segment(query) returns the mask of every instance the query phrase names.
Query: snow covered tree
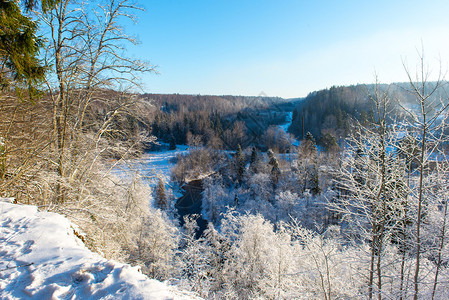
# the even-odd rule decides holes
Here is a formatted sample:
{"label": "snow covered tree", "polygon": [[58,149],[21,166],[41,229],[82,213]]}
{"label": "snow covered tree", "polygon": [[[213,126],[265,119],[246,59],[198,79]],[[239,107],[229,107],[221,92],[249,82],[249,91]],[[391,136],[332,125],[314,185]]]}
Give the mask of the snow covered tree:
{"label": "snow covered tree", "polygon": [[205,179],[203,183],[204,187],[202,205],[202,209],[203,217],[210,222],[216,224],[220,219],[222,214],[226,211],[228,206],[232,206],[234,202],[234,196],[227,192],[220,175],[215,175],[214,177],[210,177]]}
{"label": "snow covered tree", "polygon": [[163,210],[167,209],[168,205],[168,198],[166,193],[165,184],[165,183],[162,178],[159,177],[155,191],[154,199],[156,207],[157,207]]}
{"label": "snow covered tree", "polygon": [[179,239],[177,229],[161,210],[155,210],[143,219],[140,233],[138,237],[137,263],[142,264],[142,271],[146,274],[155,279],[164,280],[169,278],[174,273],[176,264],[175,262]]}
{"label": "snow covered tree", "polygon": [[271,171],[270,174],[273,187],[277,187],[276,186],[279,181],[281,175],[281,171],[279,167],[279,163],[274,153],[270,148],[267,152],[268,157],[269,161],[268,163],[271,167]]}
{"label": "snow covered tree", "polygon": [[183,287],[196,292],[202,297],[206,297],[208,295],[211,283],[211,279],[209,275],[211,270],[210,254],[212,250],[203,237],[196,239],[197,225],[196,218],[199,216],[184,216],[184,232],[182,236],[180,254],[180,275],[182,279],[182,285]]}
{"label": "snow covered tree", "polygon": [[316,143],[315,139],[311,133],[309,132],[307,132],[305,138],[301,143],[302,152],[307,156],[312,156],[316,155],[317,151],[316,147]]}
{"label": "snow covered tree", "polygon": [[275,203],[278,210],[278,214],[281,220],[289,220],[290,216],[294,216],[295,214],[295,210],[297,206],[299,199],[298,195],[287,190],[288,191],[282,191],[278,194],[276,195],[276,199]]}
{"label": "snow covered tree", "polygon": [[348,151],[352,155],[343,159],[337,186],[346,193],[339,199],[337,210],[341,211],[349,224],[353,229],[353,236],[361,236],[361,242],[370,242],[370,257],[368,283],[368,295],[370,299],[375,295],[382,294],[383,267],[382,260],[387,242],[404,216],[406,208],[403,200],[407,192],[405,181],[405,172],[402,161],[398,159],[393,151],[387,151],[388,147],[393,147],[397,142],[396,133],[387,126],[387,117],[391,110],[391,102],[388,92],[381,93],[377,88],[373,94],[369,96],[376,110],[377,120],[365,128],[360,125],[352,131],[352,135],[348,140]]}
{"label": "snow covered tree", "polygon": [[317,195],[321,192],[319,180],[318,161],[318,156],[315,139],[312,134],[308,132],[305,139],[301,143],[298,150],[298,159],[297,163],[298,175],[298,179],[302,188],[302,192],[309,190],[313,195]]}
{"label": "snow covered tree", "polygon": [[250,171],[254,173],[258,173],[258,159],[259,159],[256,147],[253,146],[251,151],[250,160],[249,164],[250,163],[249,167]]}
{"label": "snow covered tree", "polygon": [[[138,7],[131,1],[121,1],[109,0],[101,3],[85,2],[79,3],[73,0],[59,0],[56,5],[38,14],[49,37],[44,60],[47,65],[52,66],[51,73],[46,82],[52,104],[53,118],[52,153],[54,157],[48,158],[55,166],[58,179],[54,184],[54,203],[64,204],[72,188],[79,189],[74,185],[85,180],[91,169],[92,162],[101,156],[94,151],[107,152],[102,144],[104,135],[114,136],[111,129],[119,116],[130,114],[131,107],[136,103],[134,98],[121,92],[113,101],[105,90],[122,85],[124,89],[136,84],[137,73],[154,71],[153,67],[147,63],[125,56],[124,44],[135,44],[136,40],[124,33],[121,21],[133,21],[133,13]],[[88,117],[94,106],[105,108],[103,122],[91,124]],[[89,136],[81,133],[93,128],[93,133]],[[116,132],[117,136],[124,132]]]}
{"label": "snow covered tree", "polygon": [[235,156],[235,165],[237,181],[241,184],[243,181],[245,171],[245,167],[246,163],[245,156],[241,148],[240,144],[239,143]]}
{"label": "snow covered tree", "polygon": [[[424,243],[425,239],[422,235],[423,226],[425,225],[428,207],[428,202],[426,198],[426,194],[429,188],[428,184],[425,179],[430,170],[430,158],[432,154],[436,155],[446,141],[446,126],[447,114],[445,112],[449,106],[447,92],[444,88],[446,81],[442,79],[441,69],[436,82],[429,82],[430,71],[427,69],[423,51],[419,55],[419,62],[416,74],[412,74],[404,62],[404,67],[409,80],[409,88],[408,92],[414,96],[415,101],[414,103],[419,109],[415,111],[404,106],[402,108],[410,119],[409,126],[414,138],[418,141],[419,150],[407,153],[417,163],[418,181],[413,187],[416,206],[416,218],[415,222],[416,230],[415,234],[416,252],[416,259],[414,277],[414,299],[420,298],[420,286],[422,279],[420,273],[420,267]],[[437,164],[442,163],[437,160]]]}
{"label": "snow covered tree", "polygon": [[[225,268],[227,274],[228,282],[236,295],[241,299],[253,299],[259,297],[263,297],[264,284],[264,280],[267,276],[267,264],[271,263],[272,246],[275,242],[272,224],[266,221],[259,215],[245,215],[233,220],[228,218],[225,222],[237,222],[233,225],[236,226],[238,231],[234,232],[236,234],[230,250],[228,256],[234,259],[227,259]],[[226,230],[230,229],[227,224],[225,226]]]}
{"label": "snow covered tree", "polygon": [[250,211],[254,210],[261,213],[265,215],[262,211],[271,209],[271,202],[273,202],[272,194],[273,190],[272,185],[272,181],[270,175],[262,173],[257,173],[250,177],[248,181],[248,186],[250,193],[250,199],[255,202],[245,203],[245,208]]}

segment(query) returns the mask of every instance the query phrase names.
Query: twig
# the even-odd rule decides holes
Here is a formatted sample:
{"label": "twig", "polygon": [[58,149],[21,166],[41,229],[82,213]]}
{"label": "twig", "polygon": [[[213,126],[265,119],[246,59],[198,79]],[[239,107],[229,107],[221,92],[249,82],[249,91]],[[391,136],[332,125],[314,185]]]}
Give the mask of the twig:
{"label": "twig", "polygon": [[12,267],[7,267],[4,269],[0,269],[0,273],[2,271],[4,271],[17,268],[30,266],[35,264],[33,263],[33,261],[32,263],[29,263],[16,266]]}

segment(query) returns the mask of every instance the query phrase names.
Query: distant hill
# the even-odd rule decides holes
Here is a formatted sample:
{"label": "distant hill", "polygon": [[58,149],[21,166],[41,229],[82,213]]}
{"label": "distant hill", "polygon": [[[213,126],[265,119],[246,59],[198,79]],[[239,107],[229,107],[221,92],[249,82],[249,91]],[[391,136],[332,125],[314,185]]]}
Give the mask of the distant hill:
{"label": "distant hill", "polygon": [[255,109],[260,109],[267,108],[276,103],[277,104],[288,102],[291,102],[280,97],[256,96],[239,96],[225,95],[221,96],[213,95],[197,95],[175,94],[144,94],[141,96],[149,100],[158,107],[168,112],[186,109],[189,111],[201,111],[214,112],[218,111],[222,114],[230,114],[238,112],[248,108]]}
{"label": "distant hill", "polygon": [[[375,88],[376,87],[373,83],[368,85],[334,86],[330,88],[312,92],[302,101],[298,103],[293,112],[293,119],[289,131],[297,137],[302,139],[305,133],[310,132],[318,139],[326,133],[329,133],[338,139],[343,138],[348,132],[351,123],[357,120],[363,123],[376,118],[375,110],[369,96],[374,94]],[[391,120],[405,117],[398,103],[406,107],[413,108],[413,104],[415,100],[413,94],[407,91],[410,87],[410,83],[397,83],[389,85],[383,84],[377,86],[381,93],[387,92],[391,101],[391,112],[390,116]],[[432,83],[428,83],[428,87],[432,88]]]}
{"label": "distant hill", "polygon": [[270,126],[284,123],[289,112],[292,112],[298,102],[298,99],[284,99],[279,97],[255,96],[233,96],[195,95],[169,94],[145,94],[141,96],[155,107],[156,111],[151,127],[151,133],[159,139],[168,143],[188,144],[195,139],[195,143],[217,147],[221,145],[228,149],[236,149],[238,145],[245,146],[257,144],[262,140],[261,138]]}

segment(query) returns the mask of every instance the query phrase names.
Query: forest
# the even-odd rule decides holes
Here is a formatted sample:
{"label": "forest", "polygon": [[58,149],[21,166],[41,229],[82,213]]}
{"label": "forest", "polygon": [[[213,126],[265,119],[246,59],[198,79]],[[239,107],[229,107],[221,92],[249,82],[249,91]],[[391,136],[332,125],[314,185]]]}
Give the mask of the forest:
{"label": "forest", "polygon": [[278,97],[269,97],[263,96],[255,97],[233,96],[181,95],[177,94],[169,95],[153,95],[146,94],[142,96],[158,108],[151,125],[151,133],[161,141],[172,145],[181,144],[187,144],[195,146],[209,146],[217,149],[221,148],[232,150],[236,150],[239,144],[243,146],[250,146],[251,141],[258,141],[258,148],[266,148],[273,145],[268,140],[262,141],[262,136],[266,135],[269,127],[284,123],[287,112],[291,111],[298,100],[289,101]]}
{"label": "forest", "polygon": [[[46,1],[27,1],[0,1],[0,60],[0,197],[14,197],[17,203],[37,206],[39,210],[61,213],[77,226],[76,236],[90,249],[107,258],[138,266],[145,275],[189,291],[203,299],[449,299],[448,177],[447,84],[443,77],[431,82],[424,75],[428,70],[423,54],[418,55],[418,69],[403,68],[410,79],[408,83],[342,86],[311,92],[306,98],[284,99],[279,97],[255,96],[156,94],[140,92],[137,77],[158,71],[150,62],[126,56],[126,45],[136,43],[135,39],[125,33],[121,20],[131,20],[137,6],[130,0],[104,0],[101,4],[68,0]],[[146,155],[175,153],[180,146],[186,146],[174,159],[169,179],[154,172],[143,174],[129,166]],[[178,202],[195,183],[200,213],[180,216]],[[39,35],[40,30],[47,32],[46,38]],[[149,178],[156,181],[156,185],[149,184]],[[283,128],[291,122],[287,132]]]}
{"label": "forest", "polygon": [[[373,103],[369,100],[369,95],[373,89],[378,89],[383,92],[388,92],[391,102],[391,110],[387,117],[389,122],[392,123],[407,117],[405,111],[401,109],[401,105],[410,108],[414,103],[413,95],[408,91],[409,87],[407,83],[395,83],[393,84],[370,84],[347,86],[333,86],[330,88],[312,92],[302,101],[298,103],[293,112],[293,122],[288,131],[300,138],[304,139],[305,133],[310,132],[318,139],[327,135],[331,135],[338,140],[347,136],[349,132],[353,120],[366,124],[375,120],[375,108]],[[434,83],[428,82],[429,87],[432,87]]]}

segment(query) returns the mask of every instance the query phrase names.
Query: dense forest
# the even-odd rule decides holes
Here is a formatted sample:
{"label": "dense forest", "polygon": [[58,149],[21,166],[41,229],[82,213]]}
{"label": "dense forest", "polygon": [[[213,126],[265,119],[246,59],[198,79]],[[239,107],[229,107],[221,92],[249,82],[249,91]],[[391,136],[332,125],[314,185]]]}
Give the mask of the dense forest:
{"label": "dense forest", "polygon": [[[409,107],[413,105],[413,96],[407,89],[407,83],[397,83],[393,84],[375,84],[344,86],[334,86],[330,88],[312,92],[302,101],[296,106],[293,112],[293,121],[289,131],[300,139],[304,139],[305,133],[310,132],[319,140],[323,137],[331,135],[337,140],[344,138],[349,132],[350,127],[358,122],[365,124],[376,119],[376,110],[373,103],[370,99],[376,89],[383,93],[387,93],[391,99],[388,117],[388,122],[394,122],[405,117],[401,106]],[[435,83],[428,83],[430,89]]]}
{"label": "dense forest", "polygon": [[177,144],[186,144],[197,146],[207,145],[216,149],[220,148],[236,150],[238,145],[245,147],[255,143],[258,148],[267,148],[267,142],[261,137],[266,134],[269,128],[286,122],[287,113],[291,111],[298,100],[286,100],[279,98],[262,96],[258,97],[228,96],[186,95],[175,94],[171,95],[159,95],[145,94],[142,96],[155,106],[156,110],[151,127],[151,133],[161,141],[169,144],[173,147]]}

